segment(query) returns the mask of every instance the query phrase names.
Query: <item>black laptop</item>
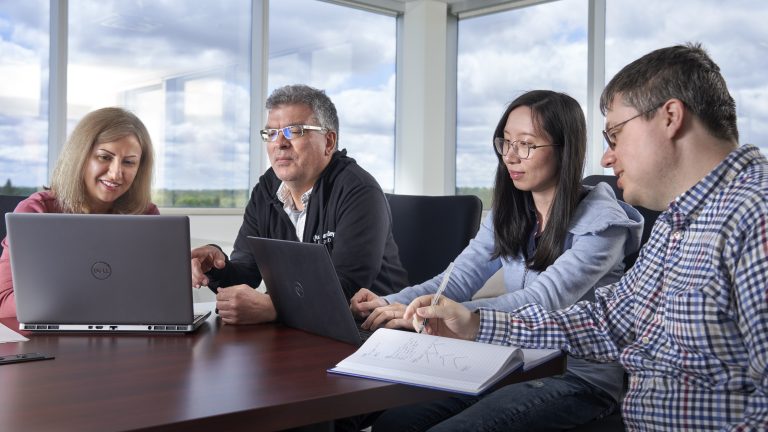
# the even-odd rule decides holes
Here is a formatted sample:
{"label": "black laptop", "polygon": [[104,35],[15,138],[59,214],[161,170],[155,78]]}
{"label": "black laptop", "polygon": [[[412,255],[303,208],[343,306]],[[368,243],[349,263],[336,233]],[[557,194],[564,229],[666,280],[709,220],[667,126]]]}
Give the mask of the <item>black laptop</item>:
{"label": "black laptop", "polygon": [[350,310],[329,254],[325,245],[254,237],[247,237],[248,244],[255,257],[258,266],[277,312],[278,321],[288,326],[359,346],[371,333],[360,329]]}

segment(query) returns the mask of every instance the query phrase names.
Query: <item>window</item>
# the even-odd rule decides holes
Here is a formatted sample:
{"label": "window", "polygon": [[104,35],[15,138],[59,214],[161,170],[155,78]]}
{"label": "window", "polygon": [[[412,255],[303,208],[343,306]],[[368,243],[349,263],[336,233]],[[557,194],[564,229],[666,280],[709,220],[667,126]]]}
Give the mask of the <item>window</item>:
{"label": "window", "polygon": [[365,169],[373,175],[386,192],[394,189],[394,167],[396,44],[396,18],[314,0],[281,0],[270,2],[270,29],[268,86],[269,92],[283,85],[301,83],[325,90],[336,106],[339,117],[339,149],[345,149]]}
{"label": "window", "polygon": [[476,194],[483,200],[484,208],[490,208],[491,194],[497,163],[492,144],[493,132],[507,104],[523,92],[535,89],[548,89],[568,93],[586,108],[587,76],[587,47],[588,3],[581,0],[562,0],[459,21],[458,46],[456,187],[457,194]]}
{"label": "window", "polygon": [[768,12],[768,3],[761,0],[736,0],[725,3],[718,1],[681,0],[673,2],[654,0],[639,2],[628,0],[607,1],[606,18],[606,79],[610,80],[624,65],[657,48],[688,42],[701,42],[710,55],[720,67],[732,95],[736,101],[740,142],[761,146],[763,153],[768,153],[768,106],[765,102],[768,98],[768,84],[764,72],[768,67],[768,28],[764,22]]}
{"label": "window", "polygon": [[68,104],[68,134],[82,116],[88,112],[105,106],[118,105],[132,110],[146,123],[153,140],[157,161],[153,198],[160,207],[244,207],[249,195],[250,53],[250,19],[251,5],[247,2],[213,2],[202,0],[170,0],[162,2],[127,0],[116,2],[96,2],[89,0],[69,0]]}
{"label": "window", "polygon": [[48,95],[49,31],[49,0],[32,0],[0,3],[0,195],[28,195],[48,183]]}

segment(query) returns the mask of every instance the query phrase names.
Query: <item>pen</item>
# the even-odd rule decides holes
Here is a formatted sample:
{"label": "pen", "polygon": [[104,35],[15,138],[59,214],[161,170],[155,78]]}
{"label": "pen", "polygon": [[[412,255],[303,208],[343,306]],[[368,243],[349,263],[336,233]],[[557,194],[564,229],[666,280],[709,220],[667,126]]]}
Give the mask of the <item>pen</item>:
{"label": "pen", "polygon": [[[452,271],[454,266],[454,262],[451,262],[443,276],[441,283],[431,302],[431,306],[437,305],[442,294],[449,280]],[[417,333],[422,333],[424,329],[428,319],[424,318]]]}

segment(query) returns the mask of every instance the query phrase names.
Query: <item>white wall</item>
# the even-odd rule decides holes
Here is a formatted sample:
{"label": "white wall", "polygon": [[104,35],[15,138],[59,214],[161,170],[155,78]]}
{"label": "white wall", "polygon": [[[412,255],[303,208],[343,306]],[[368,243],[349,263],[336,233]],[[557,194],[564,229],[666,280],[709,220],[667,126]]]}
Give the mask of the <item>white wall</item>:
{"label": "white wall", "polygon": [[[202,215],[194,214],[190,215],[190,227],[191,245],[193,248],[211,243],[219,245],[226,253],[230,254],[235,239],[243,220],[242,212],[238,214],[214,215]],[[167,214],[171,209],[167,209],[161,212]]]}
{"label": "white wall", "polygon": [[[231,254],[233,244],[242,222],[242,213],[234,213],[230,214],[195,214],[189,215],[190,219],[190,240],[192,248],[208,244],[216,244],[222,248],[227,254]],[[215,301],[215,297],[211,291],[205,287],[201,289],[193,289],[193,298],[195,302],[204,302]],[[161,214],[185,214],[184,210],[178,209],[161,209]]]}

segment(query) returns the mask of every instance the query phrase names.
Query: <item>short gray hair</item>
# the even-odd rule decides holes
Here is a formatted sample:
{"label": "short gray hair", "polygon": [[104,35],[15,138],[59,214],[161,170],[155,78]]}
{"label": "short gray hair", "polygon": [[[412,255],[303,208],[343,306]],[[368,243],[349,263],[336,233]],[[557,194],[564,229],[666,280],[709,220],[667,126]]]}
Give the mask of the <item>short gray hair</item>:
{"label": "short gray hair", "polygon": [[310,107],[320,126],[336,132],[336,145],[338,148],[339,134],[339,122],[336,107],[324,91],[302,84],[295,84],[293,85],[288,85],[275,89],[266,101],[265,108],[270,110],[281,105],[288,105],[303,104]]}

